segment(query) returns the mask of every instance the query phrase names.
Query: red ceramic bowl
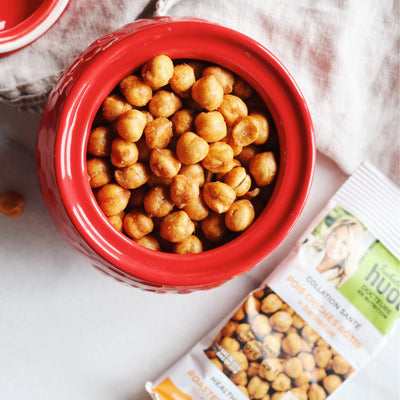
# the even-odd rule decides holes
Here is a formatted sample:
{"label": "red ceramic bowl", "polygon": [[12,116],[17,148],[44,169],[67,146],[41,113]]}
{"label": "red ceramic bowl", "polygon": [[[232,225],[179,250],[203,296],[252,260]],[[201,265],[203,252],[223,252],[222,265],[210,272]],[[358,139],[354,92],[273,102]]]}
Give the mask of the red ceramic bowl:
{"label": "red ceramic bowl", "polygon": [[[156,291],[187,292],[215,287],[249,270],[271,252],[286,237],[298,218],[305,204],[311,185],[314,172],[315,147],[312,123],[306,103],[295,82],[280,62],[266,49],[254,40],[235,31],[207,21],[190,18],[161,18],[137,21],[96,41],[78,57],[69,69],[63,74],[50,95],[41,120],[37,148],[37,168],[43,197],[54,222],[71,246],[89,258],[92,264],[117,279],[133,286]],[[277,128],[280,151],[279,171],[272,196],[264,210],[252,226],[234,240],[218,248],[193,255],[177,255],[150,250],[135,243],[110,225],[99,208],[88,182],[86,170],[86,148],[90,129],[96,113],[104,99],[121,80],[152,57],[159,54],[166,54],[173,59],[184,58],[205,60],[223,66],[236,73],[249,82],[267,104]]]}
{"label": "red ceramic bowl", "polygon": [[5,56],[18,50],[28,45],[37,39],[49,29],[58,19],[68,5],[69,0],[0,0],[0,56]]}

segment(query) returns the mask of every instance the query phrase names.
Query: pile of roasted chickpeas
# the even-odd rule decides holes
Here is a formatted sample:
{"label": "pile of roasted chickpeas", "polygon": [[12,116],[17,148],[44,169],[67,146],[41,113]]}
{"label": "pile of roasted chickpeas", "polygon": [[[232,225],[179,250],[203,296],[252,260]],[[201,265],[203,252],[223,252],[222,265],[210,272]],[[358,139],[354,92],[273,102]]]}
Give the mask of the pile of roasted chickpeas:
{"label": "pile of roasted chickpeas", "polygon": [[227,375],[234,384],[250,399],[265,400],[280,400],[288,391],[299,400],[323,400],[340,386],[354,371],[351,365],[323,339],[290,307],[267,286],[264,288],[253,292],[237,310],[223,328],[205,353],[216,366]]}
{"label": "pile of roasted chickpeas", "polygon": [[255,91],[241,78],[223,67],[196,60],[171,60],[167,55],[157,55],[135,72],[124,78],[103,102],[92,126],[87,145],[87,172],[90,185],[101,209],[113,226],[139,244],[155,250],[183,254],[198,253],[226,243],[248,228],[266,205],[271,194],[277,171],[278,142],[272,121],[265,105]]}

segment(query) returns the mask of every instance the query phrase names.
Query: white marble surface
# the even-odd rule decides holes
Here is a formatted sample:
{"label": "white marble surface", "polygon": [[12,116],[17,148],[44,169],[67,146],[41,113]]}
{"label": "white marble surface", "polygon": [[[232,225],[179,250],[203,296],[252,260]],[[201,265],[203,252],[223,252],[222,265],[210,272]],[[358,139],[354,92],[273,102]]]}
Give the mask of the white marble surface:
{"label": "white marble surface", "polygon": [[[347,177],[330,161],[318,153],[315,179],[309,200],[300,219],[285,241],[268,257],[247,274],[235,279],[216,289],[185,295],[149,293],[123,285],[92,268],[86,260],[69,248],[54,226],[43,203],[38,186],[35,168],[35,145],[39,116],[20,112],[0,104],[0,190],[13,189],[22,193],[26,199],[24,213],[19,218],[9,219],[0,214],[0,399],[11,400],[71,400],[144,400],[149,398],[144,389],[145,381],[156,377],[182,355],[237,304],[247,293],[261,282],[293,245],[309,222]],[[395,400],[399,398],[399,333],[397,332],[366,367],[345,384],[331,399]]]}

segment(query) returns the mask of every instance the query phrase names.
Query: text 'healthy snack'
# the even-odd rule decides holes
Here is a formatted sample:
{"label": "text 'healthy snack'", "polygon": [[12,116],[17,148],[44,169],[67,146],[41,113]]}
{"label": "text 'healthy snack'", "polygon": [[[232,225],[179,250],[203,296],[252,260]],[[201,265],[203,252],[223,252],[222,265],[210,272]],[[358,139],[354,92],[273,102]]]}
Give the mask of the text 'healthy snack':
{"label": "text 'healthy snack'", "polygon": [[400,315],[400,250],[398,245],[400,241],[399,218],[400,190],[370,164],[364,163],[344,184],[314,221],[294,249],[259,288],[250,293],[228,318],[215,328],[188,353],[153,383],[148,382],[146,388],[154,400],[196,400],[201,399],[224,400],[324,400],[363,366],[384,343],[387,335],[392,331]]}
{"label": "text 'healthy snack'", "polygon": [[104,101],[90,133],[87,150],[87,171],[90,185],[94,192],[99,206],[113,226],[137,243],[151,249],[181,254],[198,253],[226,243],[248,228],[262,211],[272,192],[278,167],[278,143],[275,128],[266,106],[254,90],[239,76],[219,66],[195,60],[172,60],[164,55],[158,55],[150,60],[138,71],[124,78],[115,89]]}

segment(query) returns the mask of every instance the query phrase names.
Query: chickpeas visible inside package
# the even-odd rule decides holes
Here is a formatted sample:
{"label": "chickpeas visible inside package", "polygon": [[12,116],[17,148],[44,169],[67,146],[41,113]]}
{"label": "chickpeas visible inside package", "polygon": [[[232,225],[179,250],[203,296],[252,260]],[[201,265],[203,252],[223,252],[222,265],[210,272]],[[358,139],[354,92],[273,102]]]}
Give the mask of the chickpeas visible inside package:
{"label": "chickpeas visible inside package", "polygon": [[399,272],[400,244],[399,216],[400,190],[369,163],[365,163],[347,180],[317,217],[292,251],[257,290],[253,291],[234,311],[189,352],[153,383],[148,382],[146,388],[155,400],[187,400],[191,399],[230,400],[258,399],[263,400],[323,400],[341,387],[343,383],[367,363],[393,330],[400,314]]}

